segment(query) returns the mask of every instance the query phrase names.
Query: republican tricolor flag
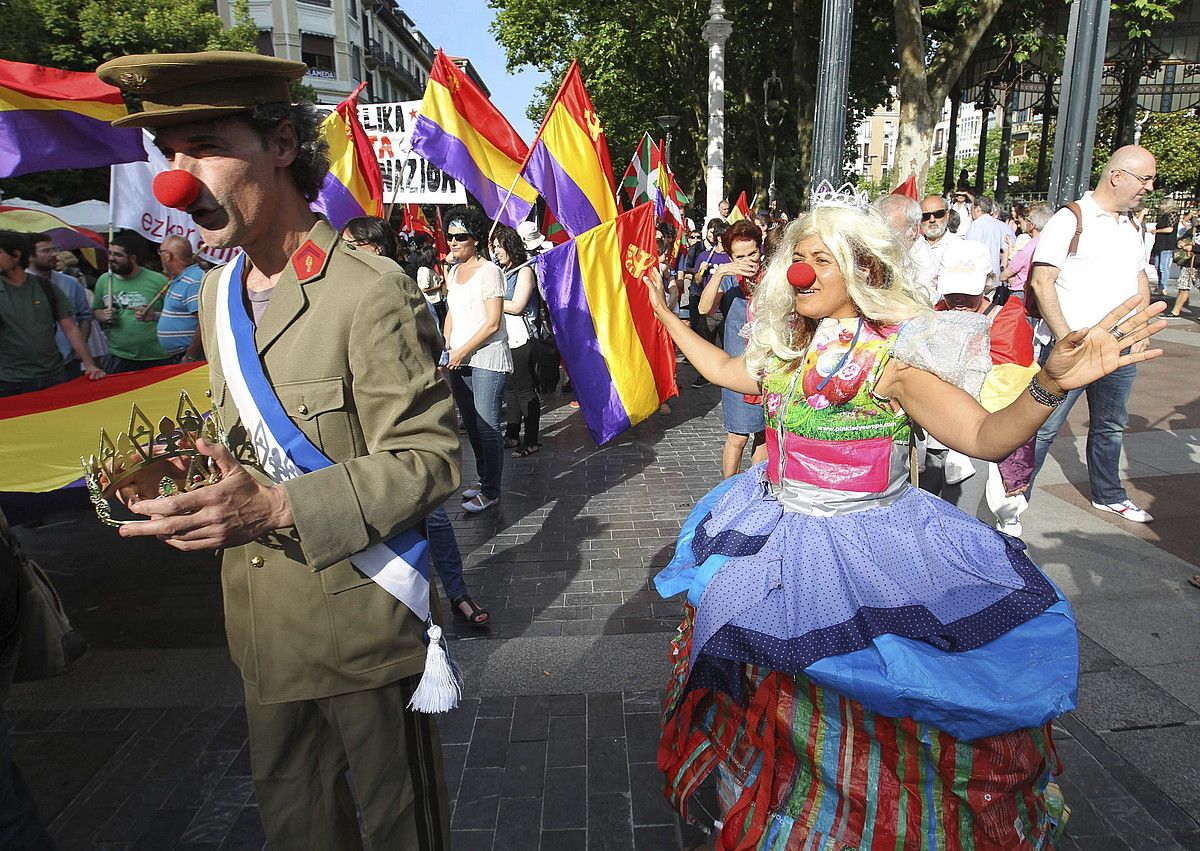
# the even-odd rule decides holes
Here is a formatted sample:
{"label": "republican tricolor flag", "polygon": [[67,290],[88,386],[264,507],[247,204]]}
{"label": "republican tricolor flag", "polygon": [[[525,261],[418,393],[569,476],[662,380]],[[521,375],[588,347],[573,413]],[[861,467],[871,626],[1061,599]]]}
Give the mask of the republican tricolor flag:
{"label": "republican tricolor flag", "polygon": [[616,217],[617,213],[612,167],[602,126],[584,86],[578,63],[573,61],[534,141],[522,173],[525,178],[544,198],[547,206],[569,235],[575,237]]}
{"label": "republican tricolor flag", "polygon": [[[101,81],[95,73],[70,72],[30,64],[0,60],[0,178],[56,169],[77,169],[146,160],[139,128],[113,128],[110,121],[128,114],[120,90]],[[9,38],[22,37],[10,31]]]}
{"label": "republican tricolor flag", "polygon": [[334,228],[339,230],[352,218],[367,215],[381,217],[383,213],[383,185],[378,160],[357,116],[357,96],[367,84],[362,82],[322,123],[320,131],[329,146],[330,167],[318,196],[311,206],[316,211],[324,214]]}
{"label": "republican tricolor flag", "polygon": [[604,443],[652,414],[670,397],[677,394],[674,347],[665,329],[654,315],[642,277],[657,261],[654,206],[647,202],[537,257],[537,266],[558,347],[572,380],[586,427],[597,444]]}
{"label": "republican tricolor flag", "polygon": [[410,138],[412,150],[460,182],[478,200],[487,216],[515,228],[527,218],[536,200],[537,192],[519,176],[529,148],[500,112],[465,74],[439,49],[432,65],[421,107]]}

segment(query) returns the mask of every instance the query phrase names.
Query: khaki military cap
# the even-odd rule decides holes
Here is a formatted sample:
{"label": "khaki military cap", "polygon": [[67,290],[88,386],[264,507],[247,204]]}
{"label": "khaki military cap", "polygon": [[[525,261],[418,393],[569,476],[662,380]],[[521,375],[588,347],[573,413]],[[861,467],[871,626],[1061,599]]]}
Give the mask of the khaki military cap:
{"label": "khaki military cap", "polygon": [[113,126],[161,127],[244,112],[257,105],[290,102],[289,82],[301,78],[308,68],[304,63],[239,51],[209,51],[197,53],[131,55],[111,60],[101,65],[96,72],[101,79],[142,100],[143,111],[112,120]]}

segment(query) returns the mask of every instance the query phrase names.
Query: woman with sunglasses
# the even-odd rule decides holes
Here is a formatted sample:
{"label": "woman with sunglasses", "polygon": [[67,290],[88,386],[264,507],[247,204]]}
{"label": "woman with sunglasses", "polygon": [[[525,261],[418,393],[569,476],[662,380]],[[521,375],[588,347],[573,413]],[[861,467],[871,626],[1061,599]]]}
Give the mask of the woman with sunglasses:
{"label": "woman with sunglasses", "polygon": [[[426,529],[433,563],[455,615],[477,628],[484,628],[491,619],[487,610],[475,603],[469,595],[464,577],[461,553],[452,524],[444,507],[439,505],[426,516]],[[351,219],[344,226],[342,236],[344,241],[363,251],[369,251],[398,263],[398,244],[395,233],[387,222],[377,217],[363,216]],[[436,324],[441,325],[433,305],[426,300],[426,305]],[[432,354],[435,361],[440,359],[442,350],[440,343]]]}
{"label": "woman with sunglasses", "polygon": [[475,456],[479,479],[478,484],[463,491],[463,508],[470,513],[482,512],[496,505],[500,500],[503,463],[502,403],[506,386],[513,369],[513,362],[503,317],[503,304],[506,291],[503,273],[496,264],[486,259],[484,252],[490,223],[480,211],[470,207],[456,207],[448,213],[445,234],[452,266],[446,278],[448,308],[444,329],[449,382]]}
{"label": "woman with sunglasses", "polygon": [[1026,392],[1006,407],[990,414],[973,398],[991,366],[985,318],[976,314],[936,314],[910,290],[905,252],[879,211],[851,209],[849,198],[819,206],[788,228],[755,293],[755,311],[744,355],[732,356],[699,337],[668,310],[655,272],[645,279],[653,311],[683,353],[710,382],[741,394],[763,394],[769,459],[719,484],[689,515],[671,562],[655,579],[660,595],[688,594],[683,623],[674,642],[658,763],[666,773],[668,798],[679,808],[715,768],[722,825],[715,848],[914,849],[920,847],[1053,848],[1063,826],[1050,721],[1074,706],[1078,666],[1077,635],[1069,604],[1026,554],[1023,545],[910,484],[910,422],[916,419],[942,442],[972,457],[1000,460],[1030,438],[1071,389],[1123,366],[1160,355],[1161,350],[1122,356],[1121,349],[1161,329],[1160,304],[1139,311],[1136,296],[1110,313],[1100,325],[1064,336]]}

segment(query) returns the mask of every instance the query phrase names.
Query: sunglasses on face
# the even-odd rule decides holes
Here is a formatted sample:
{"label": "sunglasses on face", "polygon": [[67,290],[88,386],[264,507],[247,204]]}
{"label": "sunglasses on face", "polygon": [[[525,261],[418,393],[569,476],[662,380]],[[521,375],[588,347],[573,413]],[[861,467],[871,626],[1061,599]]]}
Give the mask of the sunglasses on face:
{"label": "sunglasses on face", "polygon": [[948,211],[944,209],[922,213],[921,220],[925,222],[935,219],[941,219],[945,217]]}
{"label": "sunglasses on face", "polygon": [[445,235],[447,242],[464,242],[472,239],[471,235],[467,233],[447,232]]}

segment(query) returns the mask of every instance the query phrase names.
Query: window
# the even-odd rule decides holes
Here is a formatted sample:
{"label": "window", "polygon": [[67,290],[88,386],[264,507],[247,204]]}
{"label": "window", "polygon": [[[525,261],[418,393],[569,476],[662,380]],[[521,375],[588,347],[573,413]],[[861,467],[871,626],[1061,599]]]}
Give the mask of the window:
{"label": "window", "polygon": [[260,55],[269,56],[274,56],[273,34],[271,30],[259,30],[256,41],[256,50]]}
{"label": "window", "polygon": [[352,47],[352,68],[351,73],[352,79],[356,82],[361,82],[362,78],[362,60],[361,49],[359,45],[355,44]]}
{"label": "window", "polygon": [[868,162],[870,154],[870,147],[869,143],[864,143],[862,146],[862,159]]}
{"label": "window", "polygon": [[933,149],[935,153],[941,153],[944,145],[944,131],[941,127],[935,130],[935,137]]}
{"label": "window", "polygon": [[336,78],[334,46],[334,38],[327,36],[313,35],[301,33],[301,60],[307,64],[309,76],[329,78]]}
{"label": "window", "polygon": [[357,17],[358,13],[357,4],[357,0],[348,0],[347,6],[348,10],[348,14],[353,18]]}
{"label": "window", "polygon": [[885,165],[890,162],[890,148],[889,143],[885,142],[883,145],[883,149],[882,160]]}

